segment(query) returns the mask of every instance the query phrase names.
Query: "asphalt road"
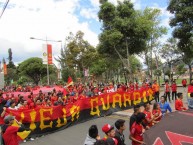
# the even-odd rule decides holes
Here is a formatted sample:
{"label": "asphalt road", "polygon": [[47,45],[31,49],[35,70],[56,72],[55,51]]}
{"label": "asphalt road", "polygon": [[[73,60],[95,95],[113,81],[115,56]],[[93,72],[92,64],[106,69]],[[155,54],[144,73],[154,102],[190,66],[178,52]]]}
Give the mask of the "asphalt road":
{"label": "asphalt road", "polygon": [[127,145],[131,145],[131,143],[129,139],[128,140],[129,132],[129,119],[126,117],[122,117],[114,115],[109,116],[103,117],[93,120],[92,120],[72,126],[61,131],[50,134],[39,138],[34,140],[35,141],[27,141],[26,143],[22,143],[22,145],[83,145],[88,129],[91,125],[96,124],[98,127],[100,137],[103,138],[105,134],[103,133],[101,129],[104,124],[108,123],[112,125],[114,125],[115,121],[118,119],[125,119],[126,121],[126,129],[124,133],[125,137],[125,142]]}

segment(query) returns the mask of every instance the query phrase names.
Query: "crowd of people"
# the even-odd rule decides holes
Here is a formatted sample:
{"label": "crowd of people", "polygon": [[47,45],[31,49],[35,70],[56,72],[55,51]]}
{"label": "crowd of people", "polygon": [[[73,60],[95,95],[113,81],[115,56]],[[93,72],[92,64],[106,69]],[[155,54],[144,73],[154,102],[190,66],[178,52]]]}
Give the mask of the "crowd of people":
{"label": "crowd of people", "polygon": [[[146,90],[152,88],[154,93],[155,103],[152,110],[150,110],[150,104],[148,103],[144,105],[144,111],[142,111],[138,105],[134,107],[134,114],[130,118],[130,138],[134,144],[142,144],[143,140],[142,136],[143,132],[159,122],[164,115],[168,112],[172,112],[170,105],[171,100],[175,101],[175,109],[181,111],[188,110],[184,106],[182,101],[183,97],[182,93],[178,92],[176,82],[174,81],[170,84],[166,80],[164,87],[164,96],[160,96],[160,87],[156,80],[152,84],[144,81],[140,87],[138,83],[129,82],[129,84],[121,83],[115,84],[111,83],[107,84],[100,83],[96,85],[91,84],[86,86],[81,83],[65,87],[64,91],[58,90],[57,92],[54,88],[51,92],[44,93],[40,90],[38,94],[33,94],[33,91],[26,97],[19,94],[18,96],[14,96],[14,93],[6,93],[9,91],[5,89],[0,91],[0,126],[5,125],[5,118],[9,115],[5,113],[7,109],[14,110],[24,110],[45,107],[50,107],[54,106],[63,105],[76,102],[78,100],[86,98],[100,95],[105,93],[116,92],[129,92],[137,90]],[[115,129],[111,125],[107,124],[102,129],[106,136],[102,141],[99,136],[94,137],[97,143],[100,142],[114,142],[119,145],[120,145],[120,142],[124,142],[124,137],[123,132],[125,129],[125,120],[119,120],[115,123],[116,131],[112,131]],[[193,110],[193,79],[188,87],[188,92],[190,96],[188,99],[188,107]],[[28,87],[28,89],[20,87],[20,91],[30,90]],[[185,81],[181,84],[186,87]],[[115,137],[117,133],[120,138]],[[172,99],[170,98],[170,94],[172,95]],[[18,91],[15,87],[16,91]],[[88,137],[94,138],[89,136]]]}

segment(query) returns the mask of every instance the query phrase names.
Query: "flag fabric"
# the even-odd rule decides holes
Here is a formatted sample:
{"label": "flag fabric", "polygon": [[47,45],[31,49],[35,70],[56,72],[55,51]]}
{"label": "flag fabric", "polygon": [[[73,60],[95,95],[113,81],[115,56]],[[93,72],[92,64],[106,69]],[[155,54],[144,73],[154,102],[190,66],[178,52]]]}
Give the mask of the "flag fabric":
{"label": "flag fabric", "polygon": [[71,77],[69,76],[68,78],[67,87],[73,85],[73,81]]}
{"label": "flag fabric", "polygon": [[[22,132],[18,132],[17,134],[17,138],[20,142],[21,141],[27,138],[31,132],[32,131],[24,131]],[[14,126],[19,127],[19,126],[15,120],[12,126]]]}
{"label": "flag fabric", "polygon": [[5,62],[3,66],[4,74],[5,75],[7,75],[7,66]]}
{"label": "flag fabric", "polygon": [[50,44],[43,44],[43,51],[42,56],[43,54],[42,58],[43,60],[43,64],[53,64],[52,59],[52,45]]}
{"label": "flag fabric", "polygon": [[178,111],[171,113],[169,113],[164,116],[163,117],[159,123],[155,125],[145,132],[144,137],[144,142],[148,145],[181,145],[182,141],[184,145],[185,144],[193,144],[193,124],[192,126],[193,118],[193,110],[189,110],[184,112]]}

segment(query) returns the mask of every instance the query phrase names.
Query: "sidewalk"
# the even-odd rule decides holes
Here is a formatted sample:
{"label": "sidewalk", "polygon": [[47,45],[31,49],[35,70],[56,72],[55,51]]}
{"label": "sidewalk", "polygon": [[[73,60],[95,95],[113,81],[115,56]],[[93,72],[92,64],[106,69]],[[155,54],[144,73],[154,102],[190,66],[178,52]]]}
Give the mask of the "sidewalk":
{"label": "sidewalk", "polygon": [[[114,112],[113,115],[116,115],[124,117],[130,117],[133,113],[133,109],[129,109],[127,110],[116,112]],[[188,108],[187,105],[188,105],[187,102],[187,96],[186,98],[187,92],[187,87],[185,91],[185,89],[180,87],[179,89],[178,87],[178,92],[182,92],[184,96],[183,100],[184,106],[184,107]],[[171,101],[170,105],[172,109],[172,112],[176,111],[175,110],[175,100]],[[161,90],[160,97],[164,94],[163,89],[162,91],[162,87]],[[152,103],[151,108],[152,109],[153,108],[153,104],[155,103],[154,99],[151,103]],[[142,107],[142,111],[144,109],[143,105]],[[171,98],[172,100],[172,97]]]}

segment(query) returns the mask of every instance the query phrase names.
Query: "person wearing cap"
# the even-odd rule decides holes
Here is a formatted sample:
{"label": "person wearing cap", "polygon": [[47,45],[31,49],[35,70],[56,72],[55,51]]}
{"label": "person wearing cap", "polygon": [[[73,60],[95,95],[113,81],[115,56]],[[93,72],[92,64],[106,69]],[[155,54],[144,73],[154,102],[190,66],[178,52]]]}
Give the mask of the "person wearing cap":
{"label": "person wearing cap", "polygon": [[89,129],[87,136],[84,142],[84,145],[94,145],[95,142],[100,139],[100,136],[98,134],[98,129],[96,125],[92,125]]}
{"label": "person wearing cap", "polygon": [[22,132],[26,130],[30,130],[23,127],[25,126],[21,126],[22,124],[17,121],[16,121],[21,127],[12,126],[13,122],[14,124],[15,117],[10,115],[9,115],[5,117],[4,120],[5,125],[2,126],[2,131],[4,143],[6,145],[19,145],[17,137],[17,132]]}
{"label": "person wearing cap", "polygon": [[115,126],[117,130],[115,132],[115,138],[117,139],[118,143],[117,145],[125,145],[125,138],[123,132],[126,128],[125,124],[125,120],[121,119],[119,119],[115,122]]}
{"label": "person wearing cap", "polygon": [[136,118],[136,122],[134,122],[132,126],[130,131],[130,135],[129,137],[132,141],[132,145],[138,145],[145,144],[143,141],[143,137],[144,129],[142,123],[145,119],[145,114],[143,113],[138,113]]}
{"label": "person wearing cap", "polygon": [[115,132],[114,127],[109,124],[105,124],[102,128],[102,131],[107,135],[102,139],[105,140],[108,138],[114,138],[115,136]]}

